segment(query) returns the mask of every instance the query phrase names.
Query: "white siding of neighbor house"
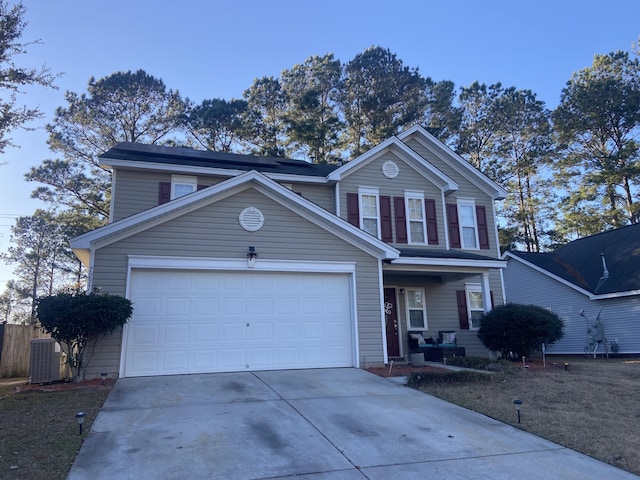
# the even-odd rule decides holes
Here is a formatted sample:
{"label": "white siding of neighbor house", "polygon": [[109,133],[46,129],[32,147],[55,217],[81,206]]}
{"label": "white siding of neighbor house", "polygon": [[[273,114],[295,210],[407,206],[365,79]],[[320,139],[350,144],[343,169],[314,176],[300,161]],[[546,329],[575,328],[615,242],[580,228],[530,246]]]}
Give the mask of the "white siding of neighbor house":
{"label": "white siding of neighbor house", "polygon": [[505,288],[508,303],[532,304],[547,308],[561,317],[564,323],[564,337],[546,350],[550,354],[583,354],[587,341],[587,320],[578,314],[582,309],[591,320],[596,318],[602,308],[601,319],[604,325],[606,337],[609,343],[617,339],[620,348],[619,353],[640,353],[640,295],[601,300],[590,300],[587,296],[564,284],[516,260],[509,259],[504,275]]}
{"label": "white siding of neighbor house", "polygon": [[[386,153],[355,170],[344,177],[339,183],[340,197],[340,216],[347,220],[347,193],[358,193],[358,187],[370,187],[379,188],[379,196],[391,196],[391,207],[393,213],[393,197],[404,197],[406,190],[424,191],[425,199],[435,199],[438,224],[438,245],[425,246],[420,244],[419,248],[436,248],[441,249],[445,248],[445,224],[442,201],[442,190],[422,175],[425,169],[413,160],[404,161],[391,151]],[[391,179],[385,177],[382,171],[383,164],[389,160],[395,162],[399,167],[398,177]],[[392,219],[392,232],[394,242],[396,238],[395,223]],[[391,242],[395,247],[410,247],[410,244],[398,244]]]}
{"label": "white siding of neighbor house", "polygon": [[[359,350],[361,361],[365,356],[368,362],[382,362],[384,358],[381,321],[379,278],[377,259],[305,219],[254,189],[251,188],[133,236],[97,250],[95,258],[93,284],[104,292],[121,295],[126,295],[127,255],[174,256],[244,259],[249,246],[254,246],[259,255],[258,260],[322,261],[355,262],[357,283],[356,291]],[[116,332],[104,342],[91,365],[90,376],[106,371],[113,374],[119,371],[121,332]],[[261,210],[265,218],[264,226],[258,232],[248,232],[239,227],[238,214],[248,206],[256,206]]]}
{"label": "white siding of neighbor house", "polygon": [[[465,283],[482,284],[482,275],[472,274],[463,279],[447,283],[441,283],[436,280],[432,281],[400,280],[395,278],[392,282],[397,289],[417,287],[425,289],[425,298],[427,313],[427,324],[428,328],[425,332],[427,336],[437,339],[439,331],[455,331],[458,341],[458,346],[465,347],[467,356],[488,356],[492,353],[483,345],[477,337],[477,330],[461,330],[458,313],[456,291],[465,289]],[[400,318],[399,326],[400,330],[399,334],[403,345],[403,351],[407,353],[407,319],[405,299],[399,295],[399,302],[398,311]],[[499,271],[494,270],[489,275],[490,288],[493,293],[495,307],[502,304],[502,289]]]}

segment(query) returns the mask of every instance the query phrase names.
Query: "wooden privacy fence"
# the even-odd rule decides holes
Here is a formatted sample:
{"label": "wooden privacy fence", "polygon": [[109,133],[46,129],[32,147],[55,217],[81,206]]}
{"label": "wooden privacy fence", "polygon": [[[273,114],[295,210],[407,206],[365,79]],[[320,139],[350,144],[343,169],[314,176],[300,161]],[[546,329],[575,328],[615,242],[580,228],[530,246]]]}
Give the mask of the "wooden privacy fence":
{"label": "wooden privacy fence", "polygon": [[30,354],[30,343],[32,339],[41,338],[48,338],[49,334],[43,333],[41,329],[28,325],[4,324],[0,324],[0,377],[28,377]]}

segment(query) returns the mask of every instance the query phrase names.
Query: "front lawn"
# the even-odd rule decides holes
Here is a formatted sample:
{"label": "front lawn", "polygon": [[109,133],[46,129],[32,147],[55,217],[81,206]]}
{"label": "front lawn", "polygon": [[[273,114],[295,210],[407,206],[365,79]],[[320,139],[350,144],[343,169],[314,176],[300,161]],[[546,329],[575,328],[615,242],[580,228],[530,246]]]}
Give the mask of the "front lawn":
{"label": "front lawn", "polygon": [[[8,480],[64,480],[82,444],[82,438],[87,434],[109,391],[109,387],[100,385],[77,385],[73,384],[45,386],[19,393],[15,391],[26,386],[0,378],[0,478]],[[79,436],[79,428],[74,415],[81,411],[85,412],[86,416],[83,428],[83,437]]]}
{"label": "front lawn", "polygon": [[[474,375],[466,380],[463,376],[452,374],[451,381],[442,381],[443,371],[436,372],[432,381],[429,372],[422,373],[420,390],[511,425],[634,473],[640,475],[640,456],[638,450],[640,443],[640,401],[640,359],[613,359],[559,358],[547,357],[547,368],[542,368],[541,362],[531,362],[530,368],[518,368],[510,372],[500,372],[488,375],[480,382]],[[522,399],[521,424],[517,424],[517,414],[513,401]],[[566,371],[564,366],[565,360],[569,365]]]}

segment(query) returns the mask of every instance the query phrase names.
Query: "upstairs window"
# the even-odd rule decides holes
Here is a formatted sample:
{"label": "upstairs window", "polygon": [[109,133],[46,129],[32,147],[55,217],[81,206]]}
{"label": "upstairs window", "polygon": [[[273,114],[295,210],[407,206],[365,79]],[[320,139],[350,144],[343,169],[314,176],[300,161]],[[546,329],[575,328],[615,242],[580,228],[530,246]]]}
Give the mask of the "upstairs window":
{"label": "upstairs window", "polygon": [[408,243],[426,243],[426,228],[424,204],[424,195],[417,192],[405,192],[406,206],[406,216],[408,227]]}
{"label": "upstairs window", "polygon": [[476,206],[474,199],[458,199],[456,204],[447,204],[447,218],[450,243],[451,247],[455,248],[472,249],[490,249],[489,232],[489,228],[485,206]]}
{"label": "upstairs window", "polygon": [[458,201],[458,211],[462,248],[469,249],[478,249],[478,242],[475,211],[475,206],[474,201]]}
{"label": "upstairs window", "polygon": [[359,189],[360,221],[360,228],[370,234],[380,239],[380,218],[378,204],[378,191],[375,189]]}
{"label": "upstairs window", "polygon": [[172,200],[194,192],[197,190],[197,177],[186,176],[176,175],[172,175],[171,188],[171,198]]}

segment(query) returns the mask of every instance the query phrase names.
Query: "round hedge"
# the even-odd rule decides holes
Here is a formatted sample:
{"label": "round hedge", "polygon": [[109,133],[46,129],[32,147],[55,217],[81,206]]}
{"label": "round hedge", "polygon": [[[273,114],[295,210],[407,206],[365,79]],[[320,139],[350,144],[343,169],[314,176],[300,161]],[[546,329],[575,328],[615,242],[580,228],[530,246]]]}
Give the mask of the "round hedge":
{"label": "round hedge", "polygon": [[501,353],[503,358],[530,356],[530,354],[540,349],[542,344],[550,345],[562,338],[564,325],[561,319],[554,313],[544,308],[534,305],[509,304],[497,307],[483,316],[478,333],[478,337],[489,350]]}

